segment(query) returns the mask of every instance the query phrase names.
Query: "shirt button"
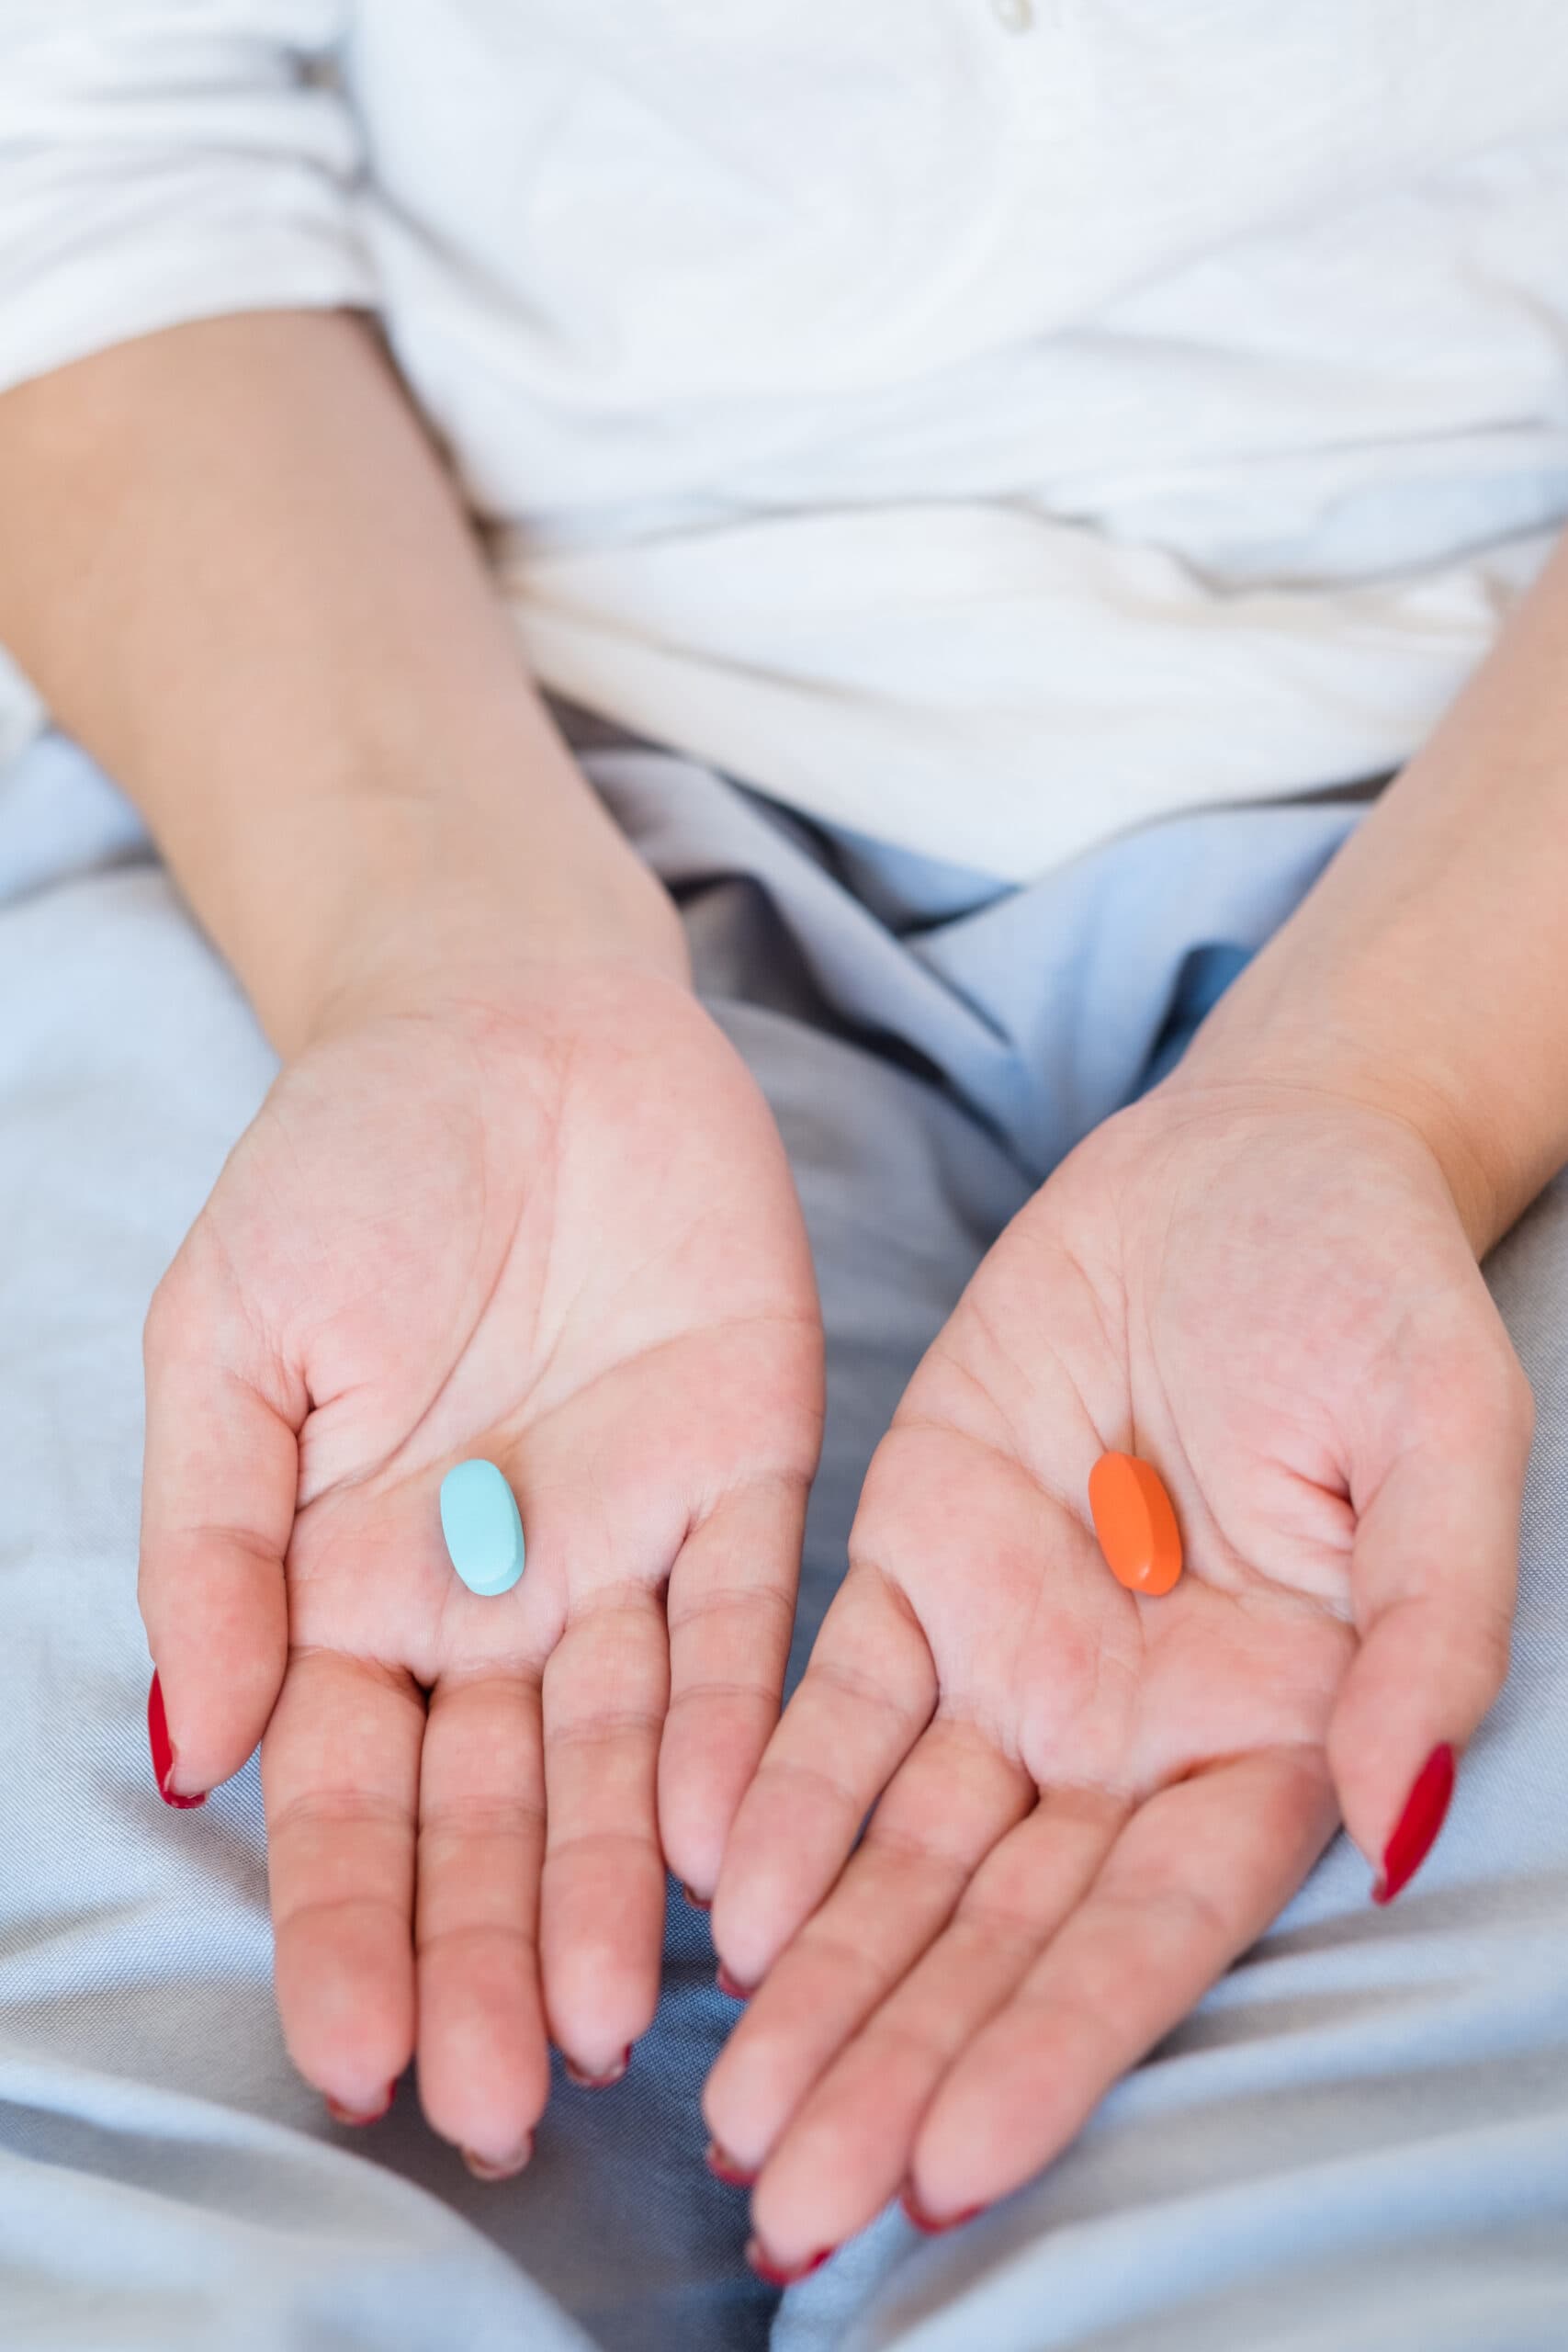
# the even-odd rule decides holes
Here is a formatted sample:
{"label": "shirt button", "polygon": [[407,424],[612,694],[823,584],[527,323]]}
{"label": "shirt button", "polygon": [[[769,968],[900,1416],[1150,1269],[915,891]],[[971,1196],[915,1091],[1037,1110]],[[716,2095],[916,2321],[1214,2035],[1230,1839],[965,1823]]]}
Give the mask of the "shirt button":
{"label": "shirt button", "polygon": [[1032,27],[1034,15],[1032,0],[991,0],[992,13],[1003,28],[1010,32],[1021,33],[1030,30]]}

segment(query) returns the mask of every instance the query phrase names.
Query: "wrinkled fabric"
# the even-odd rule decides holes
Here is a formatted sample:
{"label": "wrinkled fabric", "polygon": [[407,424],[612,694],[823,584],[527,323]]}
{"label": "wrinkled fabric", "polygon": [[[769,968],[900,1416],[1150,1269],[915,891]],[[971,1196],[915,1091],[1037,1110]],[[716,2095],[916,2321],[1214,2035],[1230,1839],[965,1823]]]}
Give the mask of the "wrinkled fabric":
{"label": "wrinkled fabric", "polygon": [[[1568,515],[1568,22],[1552,0],[0,0],[0,387],[153,330],[233,311],[354,307],[372,312],[478,517],[535,675],[553,689],[838,825],[1023,879],[1156,814],[1356,780],[1400,765],[1431,730]],[[0,754],[39,714],[0,672]]]}
{"label": "wrinkled fabric", "polygon": [[[482,2186],[422,2123],[412,2071],[383,2124],[341,2131],[288,2063],[276,2020],[256,1762],[192,1814],[164,1808],[149,1772],[144,1718],[149,1662],[134,1598],[141,1424],[140,1322],[150,1292],[275,1069],[236,986],[194,929],[127,807],[72,747],[51,736],[0,777],[0,1566],[8,1770],[0,1779],[0,2344],[36,2352],[1548,2352],[1568,2341],[1568,1186],[1554,1186],[1493,1257],[1490,1278],[1539,1394],[1515,1668],[1505,1696],[1466,1757],[1452,1817],[1417,1883],[1387,1913],[1370,1905],[1366,1865],[1341,1838],[1278,1923],[1040,2177],[968,2229],[927,2244],[893,2210],[782,2301],[744,2268],[745,2200],[705,2172],[698,2087],[735,2011],[716,1993],[706,1921],[671,1893],[662,2007],[620,2086],[597,2095],[557,2080],[532,2166],[513,2183]],[[1213,812],[1154,825],[1022,890],[811,826],[682,759],[625,744],[581,754],[615,815],[678,894],[705,995],[768,1091],[792,1156],[817,1258],[829,1340],[829,1419],[810,1516],[794,1676],[837,1582],[860,1478],[904,1384],[994,1235],[1074,1139],[1170,1065],[1201,1013],[1312,881],[1359,814],[1345,798]]]}

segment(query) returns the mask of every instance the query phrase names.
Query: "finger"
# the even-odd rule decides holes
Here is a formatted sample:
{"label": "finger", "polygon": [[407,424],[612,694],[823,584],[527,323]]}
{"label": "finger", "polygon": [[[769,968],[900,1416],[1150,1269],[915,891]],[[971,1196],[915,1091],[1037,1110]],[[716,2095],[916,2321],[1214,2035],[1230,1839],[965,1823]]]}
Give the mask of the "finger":
{"label": "finger", "polygon": [[545,1669],[543,1690],[547,1824],[541,1922],[543,1976],[550,2030],[570,2066],[591,2081],[613,2079],[652,2018],[657,2000],[665,1901],[665,1868],[656,1824],[657,1751],[667,1702],[669,1668],[661,1596],[643,1586],[627,1584],[599,1589],[570,1621]]}
{"label": "finger", "polygon": [[432,2128],[499,2172],[520,2169],[549,2090],[548,2053],[538,1955],[539,1890],[546,1841],[539,1683],[528,1675],[495,1672],[460,1681],[444,1678],[431,1695],[421,1760],[415,1926],[421,2103]]}
{"label": "finger", "polygon": [[1500,1690],[1507,1670],[1517,1575],[1518,1521],[1533,1413],[1529,1386],[1498,1324],[1499,1348],[1493,1358],[1469,1345],[1461,1363],[1433,1367],[1434,1394],[1419,1445],[1402,1451],[1358,1516],[1351,1583],[1360,1643],[1340,1690],[1328,1734],[1328,1755],[1347,1827],[1380,1876],[1373,1894],[1385,1901],[1409,1879],[1436,1837],[1452,1782],[1451,1760],[1435,1751],[1461,1751]]}
{"label": "finger", "polygon": [[263,1742],[262,1781],[266,1815],[277,2000],[286,2042],[299,2071],[340,2106],[359,2116],[379,2111],[413,2052],[415,1985],[412,1931],[417,1795],[425,1709],[419,1689],[403,1672],[327,1651],[295,1653]]}
{"label": "finger", "polygon": [[926,1640],[901,1592],[879,1569],[853,1566],[825,1616],[806,1675],[773,1734],[735,1821],[714,1902],[712,1932],[724,1965],[737,1984],[754,1987],[833,1883],[872,1805],[931,1717],[937,1679]]}
{"label": "finger", "polygon": [[776,1723],[791,1638],[805,1511],[805,1490],[794,1482],[767,1482],[726,1498],[689,1536],[671,1571],[667,1599],[671,1692],[659,1760],[659,1813],[664,1852],[670,1868],[698,1894],[711,1897],[734,1816]]}
{"label": "finger", "polygon": [[812,2085],[945,1924],[979,1862],[1033,1801],[1028,1776],[969,1725],[939,1718],[922,1736],[877,1804],[865,1838],[831,1893],[782,1953],[712,2070],[704,2097],[704,2112],[716,2142],[744,2169],[757,2170]]}
{"label": "finger", "polygon": [[910,2191],[919,2211],[939,2222],[990,2202],[1028,2178],[1069,2143],[1110,2086],[1182,2019],[1228,1966],[1262,1933],[1301,1883],[1335,1828],[1337,1815],[1321,1751],[1301,1747],[1233,1760],[1162,1792],[1133,1815],[1088,1894],[1026,1974],[1016,1994],[960,2054],[940,2086],[916,2138]]}
{"label": "finger", "polygon": [[223,1271],[211,1263],[198,1227],[158,1289],[145,1330],[146,1430],[138,1599],[161,1689],[175,1758],[165,1787],[186,1796],[207,1792],[239,1770],[254,1750],[277,1696],[288,1654],[288,1614],[283,1564],[294,1521],[298,1472],[297,1436],[309,1399],[255,1331]]}
{"label": "finger", "polygon": [[1092,1792],[1049,1792],[986,1856],[946,1928],[849,2041],[798,2109],[761,2170],[751,2203],[757,2236],[775,2260],[777,2248],[819,2248],[836,2245],[878,2214],[907,2177],[920,2119],[954,2058],[1013,1995],[1050,1937],[1084,1898],[1127,1815],[1124,1802]]}

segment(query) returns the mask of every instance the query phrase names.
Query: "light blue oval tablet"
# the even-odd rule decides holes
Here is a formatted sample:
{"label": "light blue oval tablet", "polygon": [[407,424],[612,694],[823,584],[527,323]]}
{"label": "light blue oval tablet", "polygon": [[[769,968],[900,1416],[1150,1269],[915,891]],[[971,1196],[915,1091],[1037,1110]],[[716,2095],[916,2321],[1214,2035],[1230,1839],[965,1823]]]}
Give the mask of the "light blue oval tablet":
{"label": "light blue oval tablet", "polygon": [[440,1487],[440,1512],[445,1541],[456,1573],[470,1590],[483,1597],[496,1597],[511,1589],[522,1576],[525,1559],[524,1533],[517,1503],[507,1479],[494,1464],[477,1458],[456,1464],[446,1476]]}

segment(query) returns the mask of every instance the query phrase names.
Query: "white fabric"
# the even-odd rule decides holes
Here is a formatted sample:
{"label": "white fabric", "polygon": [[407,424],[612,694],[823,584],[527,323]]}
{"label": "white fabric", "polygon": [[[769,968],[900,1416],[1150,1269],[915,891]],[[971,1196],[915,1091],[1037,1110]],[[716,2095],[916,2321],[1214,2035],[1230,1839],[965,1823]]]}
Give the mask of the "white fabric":
{"label": "white fabric", "polygon": [[[375,304],[493,540],[533,662],[547,684],[808,808],[925,851],[1021,876],[1122,826],[1185,804],[1287,792],[1393,766],[1434,723],[1568,510],[1568,11],[1554,0],[0,0],[0,384],[139,332],[204,314],[277,304]],[[0,684],[0,747],[28,723],[21,697]]]}

